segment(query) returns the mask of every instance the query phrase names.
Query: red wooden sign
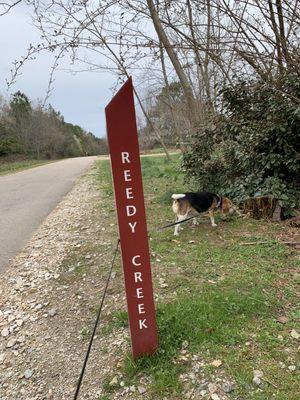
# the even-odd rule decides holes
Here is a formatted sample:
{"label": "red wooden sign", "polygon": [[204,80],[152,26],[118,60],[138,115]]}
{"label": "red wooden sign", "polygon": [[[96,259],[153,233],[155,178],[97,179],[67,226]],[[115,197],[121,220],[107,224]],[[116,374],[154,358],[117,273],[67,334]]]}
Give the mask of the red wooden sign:
{"label": "red wooden sign", "polygon": [[105,109],[106,114],[107,132],[110,154],[118,219],[126,294],[132,345],[133,357],[152,354],[156,351],[158,342],[153,294],[151,270],[146,221],[139,150],[134,102],[132,81],[131,77],[122,87]]}

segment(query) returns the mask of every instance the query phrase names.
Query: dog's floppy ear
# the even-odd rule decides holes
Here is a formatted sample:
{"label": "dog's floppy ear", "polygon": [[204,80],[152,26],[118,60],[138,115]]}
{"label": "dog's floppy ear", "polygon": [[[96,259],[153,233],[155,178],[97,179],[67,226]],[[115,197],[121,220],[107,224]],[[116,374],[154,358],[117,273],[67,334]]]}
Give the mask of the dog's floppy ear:
{"label": "dog's floppy ear", "polygon": [[238,207],[234,205],[232,201],[228,198],[224,197],[223,199],[222,206],[222,212],[226,214],[231,214],[235,212],[240,216],[242,216],[242,215],[238,209]]}
{"label": "dog's floppy ear", "polygon": [[231,208],[232,208],[233,205],[230,199],[226,197],[223,197],[222,200],[222,204],[221,206],[222,212],[227,213],[229,213]]}

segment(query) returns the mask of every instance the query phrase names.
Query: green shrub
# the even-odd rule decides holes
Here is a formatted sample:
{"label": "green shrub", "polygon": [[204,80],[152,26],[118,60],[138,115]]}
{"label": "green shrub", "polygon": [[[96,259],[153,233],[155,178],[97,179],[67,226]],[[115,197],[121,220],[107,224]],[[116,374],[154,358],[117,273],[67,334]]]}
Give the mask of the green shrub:
{"label": "green shrub", "polygon": [[20,144],[15,137],[9,136],[10,137],[1,138],[0,136],[0,156],[2,156],[10,154],[15,154],[21,152],[21,146]]}
{"label": "green shrub", "polygon": [[209,190],[241,200],[250,196],[256,196],[270,194],[281,200],[287,209],[299,206],[300,178],[300,78],[295,76],[286,76],[282,82],[277,82],[273,88],[263,82],[239,82],[222,90],[223,110],[218,116],[211,116],[208,123],[204,126],[200,126],[197,132],[191,139],[191,144],[189,148],[183,155],[182,167],[188,180],[192,180],[198,189]]}

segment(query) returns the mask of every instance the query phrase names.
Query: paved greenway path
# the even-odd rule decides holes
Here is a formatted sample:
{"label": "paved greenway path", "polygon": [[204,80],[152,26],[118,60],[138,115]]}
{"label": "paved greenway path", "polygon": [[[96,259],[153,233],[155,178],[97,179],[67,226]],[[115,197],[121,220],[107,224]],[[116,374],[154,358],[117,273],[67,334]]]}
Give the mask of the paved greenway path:
{"label": "paved greenway path", "polygon": [[60,201],[71,189],[76,179],[95,161],[96,157],[82,157],[63,160],[20,172],[0,177],[0,272],[2,272],[9,261],[12,258],[17,254],[30,238],[33,233],[43,220],[54,208]]}

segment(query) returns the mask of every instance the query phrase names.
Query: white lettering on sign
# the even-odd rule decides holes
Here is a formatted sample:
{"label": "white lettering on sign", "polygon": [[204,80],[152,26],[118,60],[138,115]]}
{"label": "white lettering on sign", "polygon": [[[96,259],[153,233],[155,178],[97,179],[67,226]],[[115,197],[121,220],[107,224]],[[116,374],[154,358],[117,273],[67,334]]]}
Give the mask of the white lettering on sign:
{"label": "white lettering on sign", "polygon": [[135,283],[140,282],[142,282],[142,273],[140,272],[134,272],[134,279]]}
{"label": "white lettering on sign", "polygon": [[126,188],[126,198],[128,199],[132,199],[134,198],[132,192],[132,188]]}
{"label": "white lettering on sign", "polygon": [[137,210],[136,211],[136,207],[133,205],[129,205],[127,206],[126,207],[127,216],[129,217],[135,215]]}
{"label": "white lettering on sign", "polygon": [[140,303],[142,304],[138,304],[138,310],[139,314],[145,314],[144,304]]}
{"label": "white lettering on sign", "polygon": [[140,263],[136,262],[137,257],[138,258],[141,258],[140,255],[137,255],[133,257],[132,260],[132,264],[135,266],[140,266],[143,265],[139,262]]}
{"label": "white lettering on sign", "polygon": [[139,320],[139,328],[140,330],[144,328],[147,329],[148,328],[146,324],[144,323],[146,323],[146,319],[142,320]]}
{"label": "white lettering on sign", "polygon": [[[137,311],[139,315],[146,314],[145,304],[140,302],[143,297],[144,299],[144,293],[142,273],[143,264],[140,255],[136,255],[131,258],[132,265],[134,268],[133,272],[134,284],[138,285],[138,287],[135,287],[136,298],[138,302],[137,305]],[[125,187],[125,192],[126,200],[131,200],[131,204],[126,205],[126,216],[130,218],[134,217],[137,213],[137,208],[132,203],[135,197],[134,191],[132,186],[127,186],[129,187]],[[131,159],[129,152],[123,151],[121,155],[122,164],[131,164],[130,157]],[[137,233],[136,231],[137,225],[137,221],[128,221],[128,225],[130,229],[129,234],[133,235]],[[123,171],[124,182],[132,182],[132,177],[130,168]],[[147,318],[143,319],[139,319],[139,330],[148,329]]]}
{"label": "white lettering on sign", "polygon": [[144,288],[137,288],[136,290],[137,298],[143,298],[144,297],[142,293],[143,289]]}
{"label": "white lettering on sign", "polygon": [[123,152],[121,153],[122,161],[123,165],[125,163],[130,163],[129,157],[129,153],[127,152]]}
{"label": "white lettering on sign", "polygon": [[135,228],[137,224],[137,221],[136,221],[133,223],[129,222],[128,224],[130,227],[132,231],[132,233],[135,233]]}
{"label": "white lettering on sign", "polygon": [[131,181],[132,181],[130,173],[130,170],[124,170],[124,179],[126,182]]}

